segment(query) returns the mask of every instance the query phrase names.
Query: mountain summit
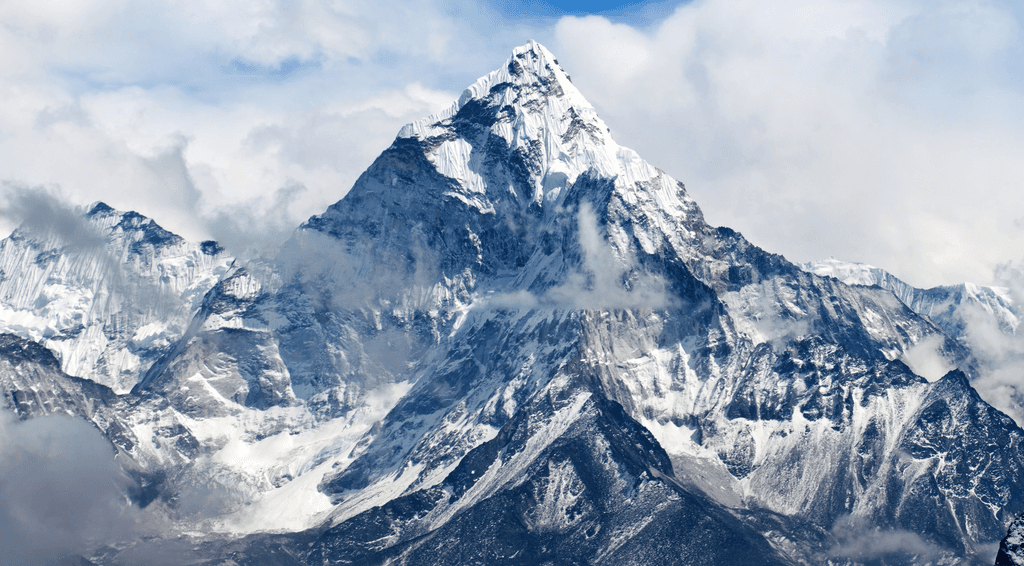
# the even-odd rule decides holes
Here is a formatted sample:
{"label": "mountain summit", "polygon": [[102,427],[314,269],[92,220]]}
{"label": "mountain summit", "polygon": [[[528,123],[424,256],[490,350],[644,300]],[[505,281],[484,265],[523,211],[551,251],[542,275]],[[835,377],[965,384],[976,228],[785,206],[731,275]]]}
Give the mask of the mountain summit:
{"label": "mountain summit", "polygon": [[[31,347],[11,339],[9,363],[61,389],[69,411],[101,423],[138,482],[138,499],[188,533],[201,527],[238,538],[197,541],[198,559],[229,557],[235,564],[263,564],[269,555],[287,564],[545,564],[550,563],[663,564],[982,564],[1024,504],[1023,432],[971,388],[969,349],[883,288],[854,286],[804,271],[780,256],[763,251],[729,228],[709,226],[683,185],[613,141],[606,127],[547,49],[532,41],[516,50],[503,66],[473,84],[449,110],[405,127],[343,199],[299,227],[277,257],[232,267],[207,291],[179,338],[166,346],[127,396],[106,392],[95,408],[81,404],[84,385],[23,353]],[[899,360],[925,341],[959,368],[929,382]],[[8,380],[6,388],[22,396],[24,380]],[[117,551],[92,559],[117,564]],[[196,494],[220,493],[215,505]],[[879,540],[904,540],[898,549]]]}
{"label": "mountain summit", "polygon": [[[463,92],[459,100],[444,112],[405,126],[399,133],[399,139],[413,138],[422,142],[441,144],[430,155],[440,174],[462,181],[469,194],[504,191],[507,187],[485,185],[470,163],[473,149],[481,158],[488,154],[479,152],[503,141],[507,152],[520,159],[506,164],[523,167],[519,174],[530,173],[525,187],[528,191],[518,196],[538,205],[557,202],[566,185],[575,183],[580,174],[592,170],[602,177],[651,178],[655,172],[632,153],[619,147],[610,137],[609,130],[586,99],[580,94],[552,54],[540,44],[531,42],[515,50],[505,66],[480,79]],[[621,159],[620,151],[628,152],[630,159]]]}

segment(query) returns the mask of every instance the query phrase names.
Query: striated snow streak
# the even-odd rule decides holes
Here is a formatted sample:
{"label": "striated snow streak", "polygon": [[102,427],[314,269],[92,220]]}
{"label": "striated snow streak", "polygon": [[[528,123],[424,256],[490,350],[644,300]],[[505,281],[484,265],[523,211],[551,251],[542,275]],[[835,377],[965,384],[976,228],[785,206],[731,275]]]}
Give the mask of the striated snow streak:
{"label": "striated snow streak", "polygon": [[58,355],[64,371],[70,375],[87,378],[122,392],[128,391],[153,361],[153,354],[167,347],[184,331],[206,293],[226,270],[232,259],[217,252],[216,246],[189,243],[157,226],[152,220],[131,212],[119,213],[100,203],[92,207],[81,222],[96,238],[84,241],[67,241],[57,233],[34,234],[19,229],[0,243],[0,330],[43,343]]}
{"label": "striated snow streak", "polygon": [[[563,434],[579,416],[590,396],[590,392],[581,392],[576,395],[545,422],[538,423],[537,430],[530,436],[522,450],[515,453],[502,455],[489,466],[480,479],[460,498],[453,505],[443,508],[440,513],[429,518],[435,529],[445,523],[461,511],[490,496],[498,490],[514,487],[526,479],[524,472],[537,458],[540,453]],[[561,385],[556,378],[550,387],[557,389]]]}

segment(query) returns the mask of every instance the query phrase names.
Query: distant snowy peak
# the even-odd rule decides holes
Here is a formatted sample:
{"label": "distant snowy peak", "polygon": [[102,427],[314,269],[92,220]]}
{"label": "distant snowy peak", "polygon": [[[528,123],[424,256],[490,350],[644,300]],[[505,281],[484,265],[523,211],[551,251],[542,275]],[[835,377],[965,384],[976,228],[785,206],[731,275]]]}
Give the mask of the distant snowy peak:
{"label": "distant snowy peak", "polygon": [[848,262],[831,258],[799,264],[801,269],[819,276],[830,276],[850,285],[878,286],[892,291],[900,300],[914,311],[931,319],[955,338],[962,338],[965,316],[970,316],[965,309],[975,312],[979,309],[987,316],[992,318],[1002,331],[1008,334],[1015,334],[1024,313],[1024,309],[1014,301],[1008,289],[1001,287],[982,286],[967,282],[958,285],[940,286],[928,289],[920,289],[912,286],[880,268],[858,262]]}
{"label": "distant snowy peak", "polygon": [[800,269],[824,277],[832,277],[850,285],[877,286],[892,290],[902,302],[909,305],[912,301],[915,288],[897,278],[883,269],[864,263],[842,261],[834,258],[820,260],[799,264]]}
{"label": "distant snowy peak", "polygon": [[133,251],[140,252],[147,243],[157,249],[170,246],[176,246],[186,243],[183,238],[164,229],[151,219],[133,211],[121,212],[114,209],[102,202],[97,202],[91,206],[85,216],[91,223],[101,230],[109,233],[112,239],[118,232],[133,242]]}
{"label": "distant snowy peak", "polygon": [[21,226],[0,243],[0,330],[43,343],[57,354],[67,374],[90,379],[119,391],[128,391],[157,354],[178,338],[205,295],[233,261],[215,241],[192,243],[158,225],[155,221],[133,211],[121,212],[99,201],[78,214],[70,212],[48,225]]}

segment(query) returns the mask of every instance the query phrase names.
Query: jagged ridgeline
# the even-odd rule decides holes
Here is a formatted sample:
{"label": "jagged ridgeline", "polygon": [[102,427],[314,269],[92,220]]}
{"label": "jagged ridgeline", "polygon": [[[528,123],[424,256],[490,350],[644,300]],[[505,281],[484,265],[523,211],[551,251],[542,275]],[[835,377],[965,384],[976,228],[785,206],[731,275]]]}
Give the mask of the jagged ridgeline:
{"label": "jagged ridgeline", "polygon": [[[161,538],[82,550],[96,564],[122,564],[143,548],[159,548],[184,532],[193,537],[181,559],[214,564],[991,564],[1010,521],[1024,510],[1022,429],[979,397],[971,385],[975,363],[968,345],[904,304],[889,290],[816,275],[753,245],[732,229],[710,227],[683,185],[619,144],[549,51],[530,41],[497,70],[475,82],[450,109],[405,127],[342,200],[298,228],[278,256],[235,266],[214,244],[174,243],[175,265],[188,265],[193,278],[171,287],[178,293],[168,312],[186,312],[140,349],[148,319],[139,315],[155,270],[171,261],[157,244],[125,245],[127,231],[103,227],[101,244],[85,250],[16,234],[1,245],[4,287],[48,286],[58,270],[8,269],[13,248],[53,252],[54,265],[79,264],[89,254],[117,258],[126,299],[74,333],[82,348],[105,353],[70,365],[55,331],[62,303],[5,300],[1,385],[7,404],[24,418],[60,411],[81,415],[105,431],[135,483],[133,505],[167,521]],[[914,373],[901,359],[925,341],[958,368],[932,382]],[[124,351],[146,361],[120,365],[117,381],[103,381],[100,361]],[[77,269],[81,288],[101,288],[101,280]],[[130,321],[120,342],[111,337],[120,312]],[[29,311],[41,323],[18,326]]]}

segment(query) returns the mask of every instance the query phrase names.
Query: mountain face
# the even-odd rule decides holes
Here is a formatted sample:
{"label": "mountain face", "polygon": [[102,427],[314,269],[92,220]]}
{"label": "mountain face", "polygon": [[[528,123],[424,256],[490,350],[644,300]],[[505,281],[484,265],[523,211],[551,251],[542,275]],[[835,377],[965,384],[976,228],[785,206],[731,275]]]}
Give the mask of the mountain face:
{"label": "mountain face", "polygon": [[1005,538],[1001,541],[995,564],[995,566],[1018,566],[1024,563],[1024,516],[1014,521],[1011,525]]}
{"label": "mountain face", "polygon": [[120,393],[127,392],[164,347],[178,340],[205,294],[232,262],[215,242],[190,243],[160,227],[150,219],[133,212],[121,213],[99,202],[62,230],[18,230],[0,242],[0,331],[42,343],[57,354],[64,372],[105,385]]}
{"label": "mountain face", "polygon": [[[181,280],[164,338],[110,382],[98,356],[69,366],[58,342],[26,332],[0,339],[0,381],[6,402],[24,418],[62,409],[97,423],[115,446],[138,484],[135,503],[172,521],[166,545],[174,535],[198,531],[221,533],[189,545],[197,563],[230,559],[234,564],[991,564],[996,543],[1024,505],[1024,433],[1011,419],[981,399],[967,376],[976,360],[969,345],[884,287],[853,286],[815,274],[760,249],[729,228],[710,227],[683,185],[615,143],[605,125],[546,48],[532,42],[516,50],[502,67],[473,84],[449,110],[405,127],[344,198],[295,232],[279,256],[236,267],[216,253]],[[931,381],[900,361],[922,343],[940,352],[954,369]],[[144,303],[116,303],[138,329],[152,323]],[[94,563],[127,563],[131,547],[93,550]],[[145,282],[159,267],[141,268],[136,255],[121,255],[124,271]],[[5,269],[12,288],[28,288],[35,271]],[[102,344],[113,353],[143,351],[129,338]],[[133,249],[114,227],[100,249]],[[170,265],[172,255],[136,254],[147,266]],[[80,288],[98,289],[104,278],[76,275]],[[0,262],[28,245],[0,247]],[[205,249],[180,241],[174,253]]]}
{"label": "mountain face", "polygon": [[[915,288],[883,270],[869,265],[831,259],[800,264],[802,269],[820,276],[833,277],[851,285],[877,286],[892,291],[903,303],[941,328],[946,335],[955,339],[970,351],[970,362],[959,365],[969,371],[971,379],[987,402],[1006,412],[1020,424],[1024,423],[1024,390],[1020,385],[1024,372],[1024,344],[1018,332],[1024,309],[1014,298],[1014,291],[1005,287],[987,287],[967,283],[923,289]],[[904,360],[923,373],[940,373],[953,364],[936,344],[923,343]]]}

